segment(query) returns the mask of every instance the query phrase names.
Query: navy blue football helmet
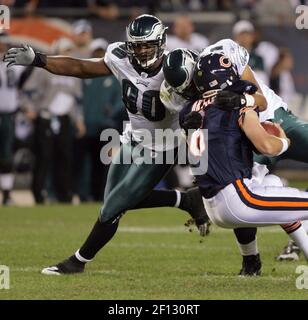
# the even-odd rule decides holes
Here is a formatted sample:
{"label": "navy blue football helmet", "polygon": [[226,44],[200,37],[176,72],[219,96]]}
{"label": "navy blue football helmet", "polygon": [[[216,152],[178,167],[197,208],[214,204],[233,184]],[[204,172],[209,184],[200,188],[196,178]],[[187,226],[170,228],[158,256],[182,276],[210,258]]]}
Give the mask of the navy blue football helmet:
{"label": "navy blue football helmet", "polygon": [[197,60],[196,65],[194,71],[193,80],[198,91],[202,94],[216,90],[222,90],[232,86],[236,82],[240,79],[236,66],[232,64],[229,58],[219,53],[212,53],[201,57]]}

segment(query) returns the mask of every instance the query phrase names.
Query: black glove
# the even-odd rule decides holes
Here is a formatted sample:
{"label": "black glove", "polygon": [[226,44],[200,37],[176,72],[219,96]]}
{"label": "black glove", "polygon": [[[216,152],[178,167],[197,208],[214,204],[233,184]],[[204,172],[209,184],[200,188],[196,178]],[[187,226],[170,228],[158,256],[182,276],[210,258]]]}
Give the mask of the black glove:
{"label": "black glove", "polygon": [[225,90],[223,90],[218,92],[215,98],[214,103],[217,107],[227,110],[239,109],[246,106],[246,99],[244,95]]}
{"label": "black glove", "polygon": [[239,80],[237,81],[227,88],[227,90],[236,93],[241,94],[245,93],[252,94],[256,93],[258,89],[256,85],[255,86],[252,82],[245,80]]}
{"label": "black glove", "polygon": [[186,132],[190,129],[197,129],[201,127],[202,123],[202,117],[200,113],[195,111],[192,111],[184,117],[182,124],[181,123],[182,128],[184,128]]}

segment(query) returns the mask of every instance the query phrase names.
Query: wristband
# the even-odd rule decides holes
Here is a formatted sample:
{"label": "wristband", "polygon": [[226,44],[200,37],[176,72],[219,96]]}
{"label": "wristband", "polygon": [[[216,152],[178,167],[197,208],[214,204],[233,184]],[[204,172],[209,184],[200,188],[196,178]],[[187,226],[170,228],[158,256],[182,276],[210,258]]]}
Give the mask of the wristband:
{"label": "wristband", "polygon": [[279,138],[281,141],[283,145],[281,151],[276,155],[278,156],[285,152],[289,147],[288,140],[284,138]]}
{"label": "wristband", "polygon": [[39,52],[35,52],[35,57],[31,65],[36,67],[40,67],[42,68],[46,66],[47,62],[47,58],[46,54],[44,54]]}
{"label": "wristband", "polygon": [[246,101],[246,106],[249,107],[253,107],[255,104],[255,98],[253,96],[248,94],[244,94]]}

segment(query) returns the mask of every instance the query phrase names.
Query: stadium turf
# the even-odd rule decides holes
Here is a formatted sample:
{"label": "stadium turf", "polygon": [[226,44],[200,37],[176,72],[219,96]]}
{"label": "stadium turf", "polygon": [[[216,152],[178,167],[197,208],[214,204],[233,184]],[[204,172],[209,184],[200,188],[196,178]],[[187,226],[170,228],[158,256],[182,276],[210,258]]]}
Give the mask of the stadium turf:
{"label": "stadium turf", "polygon": [[75,206],[52,206],[28,208],[0,208],[0,265],[10,266],[10,290],[0,290],[0,299],[218,299],[308,299],[308,290],[296,288],[295,283],[297,275],[295,270],[298,265],[305,264],[302,256],[300,262],[275,262],[274,257],[286,243],[288,237],[277,227],[260,228],[258,238],[263,264],[263,276],[256,278],[244,278],[238,277],[241,261],[232,231],[212,227],[212,234],[201,243],[197,232],[188,232],[183,225],[188,215],[177,209],[164,208],[133,211],[128,212],[121,222],[119,231],[109,244],[86,269],[84,274],[72,276],[46,276],[40,274],[41,268],[59,261],[71,254],[84,240],[97,217],[99,204]]}

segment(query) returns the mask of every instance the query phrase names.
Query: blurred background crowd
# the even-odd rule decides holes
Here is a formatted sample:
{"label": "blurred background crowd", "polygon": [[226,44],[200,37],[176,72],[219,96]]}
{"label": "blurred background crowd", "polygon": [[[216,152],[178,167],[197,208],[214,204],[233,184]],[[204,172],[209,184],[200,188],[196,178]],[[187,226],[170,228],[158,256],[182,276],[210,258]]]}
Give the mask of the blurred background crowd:
{"label": "blurred background crowd", "polygon": [[[306,59],[308,34],[295,29],[295,6],[302,4],[308,4],[306,0],[160,0],[120,0],[116,1],[102,0],[1,0],[0,4],[8,5],[11,10],[11,28],[0,34],[0,58],[9,47],[25,43],[50,54],[69,55],[80,58],[103,57],[109,42],[125,40],[125,27],[132,18],[142,13],[157,14],[168,26],[167,50],[184,47],[200,51],[208,45],[222,38],[232,38],[249,51],[251,66],[266,83],[288,103],[291,110],[304,119],[308,119],[308,73]],[[30,189],[34,203],[102,201],[108,167],[100,162],[100,151],[106,142],[100,141],[100,134],[104,129],[113,128],[121,132],[127,115],[121,99],[121,88],[113,76],[84,80],[53,75],[39,68],[8,67],[0,61],[0,186],[3,204],[14,202],[14,196],[9,192],[13,189]],[[188,167],[177,167],[157,188],[189,188],[193,180],[187,172]],[[295,164],[288,164],[287,168],[296,168]]]}
{"label": "blurred background crowd", "polygon": [[35,14],[38,10],[54,8],[77,8],[87,9],[87,14],[94,14],[106,19],[118,19],[123,11],[144,10],[152,12],[163,11],[167,12],[183,10],[193,11],[231,11],[235,12],[239,10],[249,10],[253,14],[274,14],[284,16],[292,14],[293,9],[298,5],[307,3],[307,0],[280,0],[276,1],[266,0],[2,0],[3,4],[7,4],[16,8],[22,8],[25,14]]}

